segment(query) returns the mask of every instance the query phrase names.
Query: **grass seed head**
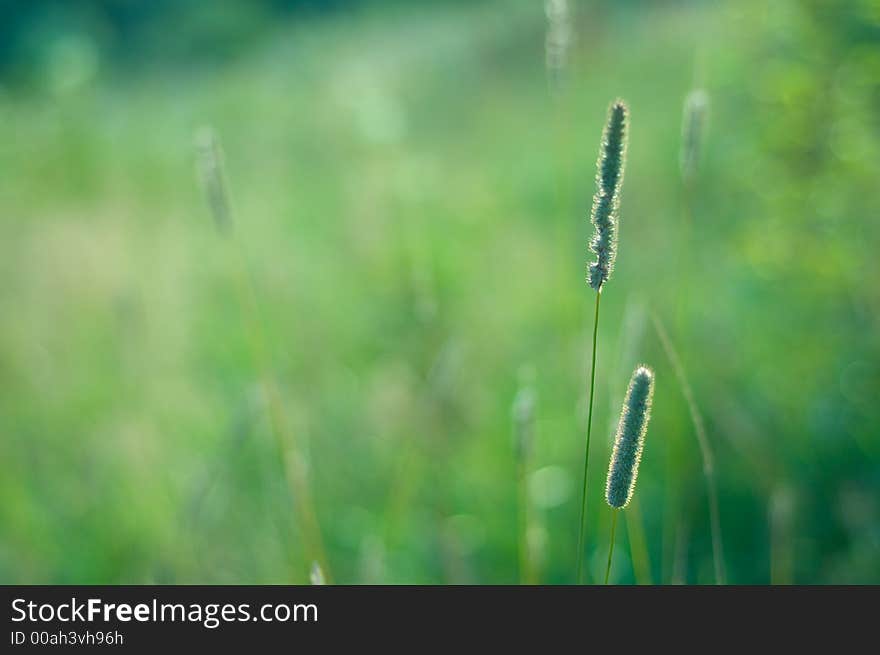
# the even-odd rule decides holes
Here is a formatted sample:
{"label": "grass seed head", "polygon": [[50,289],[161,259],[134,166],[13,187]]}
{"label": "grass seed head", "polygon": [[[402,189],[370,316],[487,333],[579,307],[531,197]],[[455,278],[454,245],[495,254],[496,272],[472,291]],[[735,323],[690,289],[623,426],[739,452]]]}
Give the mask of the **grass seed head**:
{"label": "grass seed head", "polygon": [[708,95],[702,89],[697,89],[690,92],[685,100],[683,112],[680,160],[681,176],[687,181],[691,180],[696,174],[698,167],[701,150],[706,128],[708,113]]}
{"label": "grass seed head", "polygon": [[313,561],[310,573],[310,581],[312,585],[325,585],[326,583],[324,574],[322,569],[320,565],[317,561]]}
{"label": "grass seed head", "polygon": [[226,181],[222,148],[216,133],[211,127],[204,127],[199,129],[196,135],[197,162],[199,174],[211,214],[218,230],[223,234],[232,228],[232,215]]}
{"label": "grass seed head", "polygon": [[590,243],[590,249],[596,256],[596,260],[589,265],[588,280],[591,287],[598,292],[611,275],[616,257],[617,243],[617,229],[620,195],[624,172],[628,135],[629,111],[627,105],[619,99],[611,104],[603,134],[597,166],[597,191],[594,196],[591,214],[591,220],[594,227],[594,233]]}
{"label": "grass seed head", "polygon": [[629,503],[633,495],[647,427],[649,421],[654,387],[654,372],[649,368],[640,365],[633,373],[626,395],[620,417],[609,467],[606,488],[606,500],[612,508],[623,508]]}
{"label": "grass seed head", "polygon": [[547,20],[547,28],[545,42],[545,62],[553,90],[557,90],[563,83],[563,77],[567,67],[574,34],[568,0],[545,0],[545,13]]}

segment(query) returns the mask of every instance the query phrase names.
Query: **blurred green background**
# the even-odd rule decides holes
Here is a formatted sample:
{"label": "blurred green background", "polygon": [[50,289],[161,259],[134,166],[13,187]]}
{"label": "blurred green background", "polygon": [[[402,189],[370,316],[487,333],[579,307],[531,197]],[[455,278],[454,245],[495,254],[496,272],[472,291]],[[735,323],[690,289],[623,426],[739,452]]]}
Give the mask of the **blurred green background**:
{"label": "blurred green background", "polygon": [[[602,496],[610,439],[630,372],[641,361],[656,368],[657,388],[634,505],[618,535],[612,577],[616,582],[714,582],[707,489],[687,404],[650,316],[661,318],[685,368],[715,456],[727,581],[735,583],[880,583],[880,1],[570,1],[567,14],[536,0],[469,2],[91,1],[0,2],[0,583],[307,583],[310,560],[267,413],[266,379],[274,378],[289,431],[285,465],[309,480],[333,581],[349,583],[517,583],[521,498],[529,497],[531,558],[543,583],[573,582],[594,295],[584,282],[596,153],[608,103],[619,95],[631,105],[632,125],[616,271],[603,294],[588,510],[587,558],[590,581],[604,574],[610,518]],[[211,124],[222,141],[236,228],[219,236],[196,175],[195,133]],[[691,196],[685,194],[679,166],[683,99],[697,85],[709,95],[708,123]],[[511,409],[524,387],[536,394],[534,445],[521,495]],[[240,303],[241,262],[242,252],[257,304]],[[261,366],[250,345],[260,323],[269,366]]]}

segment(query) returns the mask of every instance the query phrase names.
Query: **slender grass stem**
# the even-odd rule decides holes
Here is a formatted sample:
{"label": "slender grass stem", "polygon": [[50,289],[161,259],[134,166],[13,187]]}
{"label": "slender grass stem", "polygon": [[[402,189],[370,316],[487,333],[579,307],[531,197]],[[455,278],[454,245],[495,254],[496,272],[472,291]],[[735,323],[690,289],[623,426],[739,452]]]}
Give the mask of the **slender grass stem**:
{"label": "slender grass stem", "polygon": [[[694,185],[692,176],[686,176],[682,178],[681,191],[681,213],[679,234],[675,242],[675,278],[673,306],[673,324],[679,333],[683,333],[686,324],[689,277],[687,273],[687,266],[691,261],[690,249],[693,214]],[[681,478],[679,458],[672,452],[667,460],[665,513],[672,516],[664,521],[663,534],[663,572],[670,571],[674,581],[677,558],[676,551],[679,538],[675,533],[676,526],[680,526],[683,520],[681,515],[679,499],[675,489],[675,481]]]}
{"label": "slender grass stem", "polygon": [[591,375],[590,384],[587,431],[584,464],[584,468],[578,542],[577,553],[577,584],[583,584],[583,569],[587,490],[588,471],[590,450],[591,432],[593,408],[596,366],[597,339],[601,293],[601,287],[596,295],[595,312],[592,342]]}
{"label": "slender grass stem", "polygon": [[682,363],[659,317],[653,313],[652,318],[656,332],[666,355],[678,380],[681,391],[685,399],[698,442],[701,455],[708,499],[713,550],[713,563],[716,584],[722,585],[726,583],[722,536],[716,479],[713,458],[702,416],[696,403],[692,389],[689,383]]}
{"label": "slender grass stem", "polygon": [[606,568],[604,583],[606,585],[608,584],[609,580],[611,566],[614,547],[616,527],[617,521],[618,509],[612,509],[612,520],[610,541],[608,558]]}
{"label": "slender grass stem", "polygon": [[244,247],[234,230],[233,213],[224,172],[222,150],[216,134],[209,128],[203,128],[197,136],[198,164],[210,212],[226,247],[225,256],[234,258],[234,274],[244,331],[250,342],[251,356],[263,389],[270,429],[276,441],[283,471],[294,503],[295,517],[309,560],[323,568],[325,579],[329,580],[329,568],[304,466],[293,432],[289,429],[280,393],[271,370],[269,351],[257,300],[256,287],[248,265]]}
{"label": "slender grass stem", "polygon": [[307,481],[294,434],[289,428],[277,384],[269,371],[267,348],[253,282],[243,248],[236,238],[235,242],[236,264],[236,280],[243,316],[246,323],[246,331],[250,337],[252,354],[260,377],[266,401],[270,428],[277,445],[288,487],[292,493],[300,530],[306,546],[306,554],[309,559],[318,562],[324,573],[325,579],[329,581],[329,567],[309,485]]}

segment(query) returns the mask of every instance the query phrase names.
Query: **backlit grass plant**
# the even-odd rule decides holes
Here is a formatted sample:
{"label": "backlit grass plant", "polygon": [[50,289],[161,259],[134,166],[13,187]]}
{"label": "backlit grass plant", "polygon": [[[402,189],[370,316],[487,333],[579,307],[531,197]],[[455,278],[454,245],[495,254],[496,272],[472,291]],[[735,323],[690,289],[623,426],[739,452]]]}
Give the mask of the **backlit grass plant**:
{"label": "backlit grass plant", "polygon": [[716,584],[722,585],[726,583],[726,569],[724,560],[721,523],[714,458],[704,421],[680,356],[675,348],[663,323],[656,313],[652,318],[656,333],[672,369],[688,408],[688,411],[698,444],[702,462],[702,468],[706,486],[709,511],[713,554],[713,564]]}
{"label": "backlit grass plant", "polygon": [[600,303],[602,292],[612,273],[617,252],[618,217],[627,146],[629,114],[628,106],[619,98],[611,104],[602,137],[597,165],[597,190],[593,199],[591,218],[594,230],[589,246],[590,251],[595,255],[595,261],[589,263],[587,281],[596,294],[592,345],[591,368],[586,441],[577,555],[576,575],[579,585],[583,580],[583,567],[587,490],[596,365],[597,340]]}
{"label": "backlit grass plant", "polygon": [[[671,328],[683,331],[688,310],[686,303],[691,296],[689,286],[692,278],[688,275],[688,267],[693,265],[693,255],[692,230],[694,222],[694,209],[700,160],[708,125],[709,97],[706,91],[698,88],[693,90],[686,96],[683,107],[680,152],[679,158],[682,189],[682,220],[677,246],[679,250],[678,260],[680,269],[676,286],[676,321]],[[713,455],[704,422],[696,401],[695,395],[688,381],[683,363],[659,315],[655,313],[653,319],[654,327],[688,407],[690,417],[699,446],[706,485],[710,519],[713,553],[713,564],[716,584],[726,584],[726,569],[724,559],[720,513]]]}
{"label": "backlit grass plant", "polygon": [[[242,317],[249,340],[252,357],[263,389],[269,428],[276,441],[282,466],[295,506],[295,520],[303,541],[305,553],[314,560],[322,581],[331,579],[320,527],[311,493],[310,485],[295,434],[290,426],[278,386],[271,369],[269,349],[260,315],[255,287],[241,241],[237,237],[225,170],[222,146],[213,128],[203,127],[196,134],[197,167],[210,213],[225,246],[233,251],[235,278]],[[315,568],[310,577],[315,579]]]}
{"label": "backlit grass plant", "polygon": [[630,503],[634,492],[648,424],[650,417],[655,378],[652,370],[645,366],[638,366],[633,374],[625,398],[620,416],[609,466],[606,484],[606,501],[612,509],[612,521],[609,551],[604,584],[608,583],[613,552],[618,510],[625,508]]}

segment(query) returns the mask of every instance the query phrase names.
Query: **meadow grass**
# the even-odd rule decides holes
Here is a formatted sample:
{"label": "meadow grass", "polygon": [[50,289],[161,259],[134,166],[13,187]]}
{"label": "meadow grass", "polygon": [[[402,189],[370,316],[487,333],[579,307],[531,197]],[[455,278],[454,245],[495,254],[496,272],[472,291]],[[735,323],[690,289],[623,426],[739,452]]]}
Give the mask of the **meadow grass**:
{"label": "meadow grass", "polygon": [[268,349],[257,295],[242,243],[235,235],[240,228],[235,225],[223,158],[222,148],[217,135],[211,128],[200,128],[196,138],[199,172],[212,218],[225,243],[233,245],[236,288],[245,331],[249,337],[254,365],[261,379],[270,426],[277,443],[279,458],[293,497],[295,518],[304,542],[305,555],[313,559],[311,574],[313,580],[317,574],[322,583],[329,578],[329,569],[320,528],[314,506],[307,476],[306,466],[285,413],[282,400],[271,370],[271,355]]}
{"label": "meadow grass", "polygon": [[[633,291],[663,310],[714,449],[727,581],[752,584],[785,579],[817,583],[876,582],[876,462],[880,454],[880,412],[877,405],[876,257],[878,148],[871,107],[876,63],[846,30],[866,24],[855,2],[843,21],[826,21],[809,5],[784,0],[771,6],[750,1],[676,5],[572,3],[574,27],[560,120],[555,123],[544,58],[546,19],[539,3],[471,3],[374,9],[282,26],[247,54],[216,64],[118,72],[102,59],[95,78],[75,88],[0,89],[0,389],[0,455],[8,465],[0,483],[0,578],[11,583],[267,583],[306,578],[311,563],[291,514],[292,501],[236,293],[235,257],[209,229],[204,197],[192,182],[191,135],[205,121],[222,133],[234,181],[239,233],[258,301],[275,387],[304,460],[335,581],[509,583],[520,576],[517,474],[510,448],[510,410],[519,362],[532,363],[540,410],[529,478],[534,520],[546,530],[540,581],[571,583],[583,442],[568,437],[584,427],[593,303],[584,303],[583,248],[591,229],[577,212],[559,209],[557,168],[578,174],[560,193],[570,208],[586,206],[602,107],[619,93],[637,110],[615,287],[627,293],[603,294],[596,384],[617,402],[621,378],[604,365]],[[653,579],[671,579],[661,550],[667,522],[677,579],[704,584],[716,580],[709,499],[688,405],[682,393],[666,392],[655,409],[637,495]],[[678,128],[697,34],[704,45],[713,132],[702,153],[687,262],[674,261],[682,210]],[[650,338],[622,358],[624,373],[640,360],[655,362],[664,381],[665,357],[661,342]],[[614,581],[631,582],[639,569],[631,503],[626,519],[634,565],[614,561]],[[590,539],[582,554],[590,580],[602,580],[605,540]],[[787,515],[769,513],[779,481],[791,484],[796,500]],[[585,534],[607,534],[608,513],[589,511]],[[675,316],[675,278],[687,278],[688,302]],[[667,513],[664,460],[681,501]],[[604,427],[613,414],[600,397],[591,420]],[[194,502],[199,520],[180,525]]]}
{"label": "meadow grass", "polygon": [[618,99],[611,104],[602,137],[596,175],[597,190],[594,196],[591,217],[594,230],[589,246],[596,259],[588,265],[587,282],[596,293],[593,326],[586,441],[582,483],[581,512],[579,521],[576,569],[577,584],[583,583],[583,569],[585,529],[590,450],[596,370],[597,343],[600,303],[602,292],[613,271],[617,250],[617,226],[626,155],[629,126],[629,109],[623,101]]}
{"label": "meadow grass", "polygon": [[714,571],[716,584],[725,584],[726,580],[719,504],[714,460],[704,421],[700,412],[680,358],[669,337],[664,325],[657,315],[653,313],[652,320],[656,333],[676,378],[679,387],[687,405],[690,418],[699,447],[709,506]]}
{"label": "meadow grass", "polygon": [[611,533],[604,582],[608,585],[614,546],[618,512],[628,506],[632,499],[636,483],[650,416],[655,384],[655,376],[652,370],[644,366],[639,366],[633,373],[624,399],[609,465],[606,484],[606,501],[612,510]]}

